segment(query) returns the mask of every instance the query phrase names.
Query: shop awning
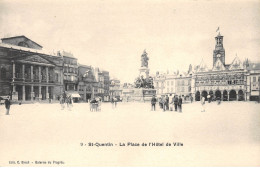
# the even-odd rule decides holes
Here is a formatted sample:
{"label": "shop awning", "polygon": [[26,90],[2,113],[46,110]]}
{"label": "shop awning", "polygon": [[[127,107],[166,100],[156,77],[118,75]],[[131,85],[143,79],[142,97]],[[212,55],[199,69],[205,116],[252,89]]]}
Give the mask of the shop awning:
{"label": "shop awning", "polygon": [[66,92],[70,95],[71,95],[72,98],[80,98],[81,97],[78,92]]}
{"label": "shop awning", "polygon": [[70,97],[75,98],[80,98],[81,97],[78,93],[74,93],[70,95],[72,96]]}

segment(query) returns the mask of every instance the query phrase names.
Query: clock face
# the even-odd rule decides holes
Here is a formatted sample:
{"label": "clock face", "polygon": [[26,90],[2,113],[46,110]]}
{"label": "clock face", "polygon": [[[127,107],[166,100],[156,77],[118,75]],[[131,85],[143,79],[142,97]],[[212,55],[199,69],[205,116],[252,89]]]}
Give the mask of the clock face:
{"label": "clock face", "polygon": [[221,58],[221,54],[217,54],[218,59],[220,56]]}

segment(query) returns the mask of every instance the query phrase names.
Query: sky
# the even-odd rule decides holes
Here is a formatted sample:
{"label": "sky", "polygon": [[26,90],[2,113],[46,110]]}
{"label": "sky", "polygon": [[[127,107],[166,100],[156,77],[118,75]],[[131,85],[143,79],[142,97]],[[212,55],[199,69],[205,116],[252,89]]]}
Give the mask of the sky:
{"label": "sky", "polygon": [[128,82],[132,83],[139,74],[139,70],[141,63],[141,56],[145,48],[150,59],[149,62],[150,74],[154,74],[158,71],[162,72],[171,71],[187,71],[190,64],[195,65],[199,65],[202,59],[212,69],[213,53],[215,43],[216,29],[220,27],[220,32],[224,37],[224,46],[226,53],[226,64],[230,64],[236,55],[242,60],[248,58],[252,61],[258,61],[260,53],[260,1],[253,0],[241,1],[216,1],[210,0],[182,1],[164,0],[166,1],[154,0],[116,0],[111,0],[107,1],[101,0],[76,0],[72,1],[64,0],[40,0],[36,1],[28,0],[19,1],[15,0],[0,0],[0,38],[23,35],[43,46],[44,49],[51,52],[61,50],[71,52],[77,58],[79,63],[96,67],[109,71],[112,78],[117,78],[124,82]]}

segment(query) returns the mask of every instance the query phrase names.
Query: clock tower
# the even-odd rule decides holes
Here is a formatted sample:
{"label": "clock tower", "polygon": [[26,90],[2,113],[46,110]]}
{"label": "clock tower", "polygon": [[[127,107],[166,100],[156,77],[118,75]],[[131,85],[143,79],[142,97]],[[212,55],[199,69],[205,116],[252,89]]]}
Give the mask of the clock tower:
{"label": "clock tower", "polygon": [[223,46],[223,36],[221,36],[220,31],[216,37],[215,36],[216,43],[215,48],[213,52],[213,67],[214,65],[218,58],[219,59],[220,59],[224,66],[225,64],[225,50]]}

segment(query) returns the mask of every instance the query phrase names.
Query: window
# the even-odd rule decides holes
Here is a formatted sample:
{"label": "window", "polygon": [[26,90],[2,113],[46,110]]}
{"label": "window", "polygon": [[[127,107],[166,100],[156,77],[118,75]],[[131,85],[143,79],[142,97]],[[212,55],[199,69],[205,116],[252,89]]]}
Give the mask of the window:
{"label": "window", "polygon": [[253,82],[256,82],[256,77],[253,77]]}
{"label": "window", "polygon": [[25,47],[29,48],[29,45],[26,43],[22,41],[23,42],[19,42],[18,45],[18,46]]}

